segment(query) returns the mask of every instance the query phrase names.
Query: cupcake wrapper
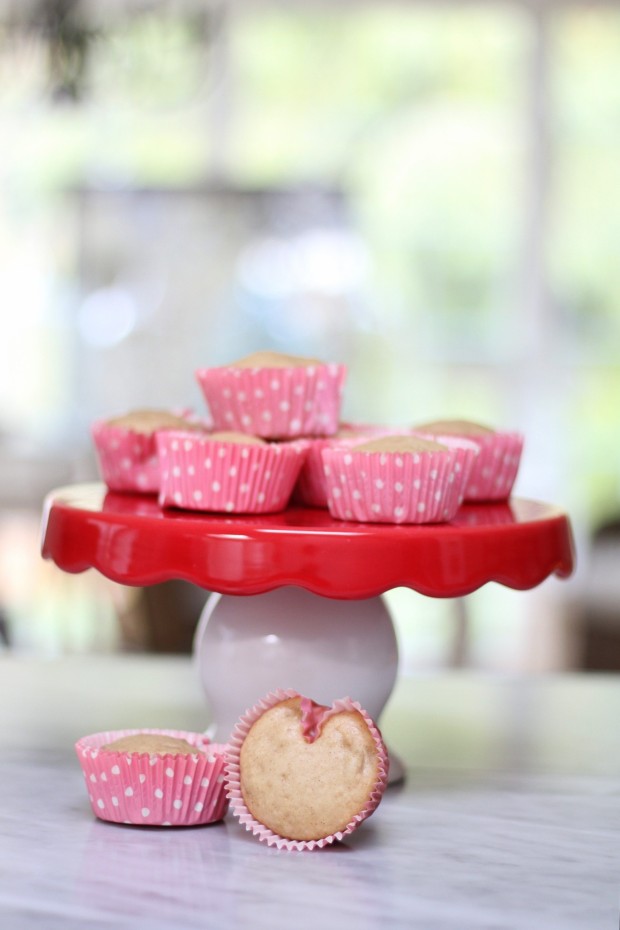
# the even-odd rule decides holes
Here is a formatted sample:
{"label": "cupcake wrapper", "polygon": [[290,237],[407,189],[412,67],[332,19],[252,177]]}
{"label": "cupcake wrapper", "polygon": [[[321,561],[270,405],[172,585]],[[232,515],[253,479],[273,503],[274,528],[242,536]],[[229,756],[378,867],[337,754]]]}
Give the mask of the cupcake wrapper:
{"label": "cupcake wrapper", "polygon": [[302,367],[280,368],[246,368],[223,367],[197,370],[196,376],[210,410],[216,430],[236,430],[265,438],[292,438],[304,436],[329,435],[337,432],[346,371],[346,366],[335,364]]}
{"label": "cupcake wrapper", "polygon": [[522,434],[512,432],[510,433],[497,433],[475,437],[475,441],[479,446],[479,453],[474,462],[465,491],[465,501],[489,501],[504,500],[509,497],[518,472],[524,440]]}
{"label": "cupcake wrapper", "polygon": [[308,452],[299,474],[293,493],[294,499],[305,506],[320,508],[327,508],[327,485],[323,467],[322,452],[324,448],[339,446],[347,447],[378,436],[388,435],[395,432],[395,428],[384,427],[373,425],[365,425],[345,424],[350,428],[358,430],[357,436],[351,437],[347,436],[339,437],[326,437],[309,440]]}
{"label": "cupcake wrapper", "polygon": [[268,513],[284,510],[289,500],[297,477],[307,451],[307,443],[302,441],[278,444],[257,445],[232,443],[181,432],[168,431],[159,434],[157,440],[161,466],[159,503],[163,506],[170,506],[193,510],[232,513]]}
{"label": "cupcake wrapper", "polygon": [[423,437],[441,444],[452,450],[455,456],[455,470],[461,473],[459,481],[451,482],[447,496],[449,510],[454,506],[454,495],[457,509],[465,499],[465,494],[470,475],[480,451],[478,443],[469,439],[447,435],[426,435],[413,430],[411,435]]}
{"label": "cupcake wrapper", "polygon": [[[143,433],[129,428],[110,425],[105,421],[99,420],[93,423],[91,431],[102,477],[108,488],[112,491],[157,494],[160,486],[160,472],[156,438],[157,430],[150,433]],[[172,411],[194,426],[205,428],[208,421],[197,416],[192,410],[186,408],[180,411]]]}
{"label": "cupcake wrapper", "polygon": [[241,790],[240,771],[240,754],[243,743],[253,723],[266,711],[277,704],[292,697],[301,697],[297,691],[277,689],[267,695],[241,717],[234,730],[226,750],[226,771],[227,793],[230,800],[230,809],[244,827],[261,841],[280,850],[297,851],[320,849],[342,839],[356,829],[378,806],[387,785],[389,763],[387,750],[380,733],[374,722],[358,703],[346,698],[334,701],[329,716],[342,711],[357,711],[364,718],[377,748],[378,756],[378,770],[377,781],[370,795],[366,806],[346,825],[345,829],[316,840],[295,840],[280,836],[255,819],[245,804]]}
{"label": "cupcake wrapper", "polygon": [[[100,819],[117,823],[165,826],[191,826],[210,823],[223,819],[228,806],[225,787],[225,745],[211,744],[208,739],[200,734],[174,730],[143,729],[103,732],[81,738],[74,746],[83,771],[93,813]],[[100,747],[122,737],[140,733],[160,734],[185,739],[200,750],[193,754],[172,754],[102,751]]]}
{"label": "cupcake wrapper", "polygon": [[464,487],[463,454],[454,448],[448,451],[417,453],[358,452],[339,447],[323,449],[322,455],[328,490],[328,505],[331,515],[338,519],[365,522],[402,523],[433,523],[450,521],[457,511]]}
{"label": "cupcake wrapper", "polygon": [[110,426],[100,420],[92,425],[92,437],[94,442],[102,478],[110,490],[124,492],[158,493],[159,488],[159,468],[155,434],[145,434],[121,427]]}

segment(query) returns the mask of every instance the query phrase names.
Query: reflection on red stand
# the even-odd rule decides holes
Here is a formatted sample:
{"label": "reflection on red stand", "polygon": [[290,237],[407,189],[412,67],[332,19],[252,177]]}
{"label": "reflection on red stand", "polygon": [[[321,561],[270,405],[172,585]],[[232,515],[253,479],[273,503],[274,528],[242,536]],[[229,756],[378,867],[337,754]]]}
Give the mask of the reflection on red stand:
{"label": "reflection on red stand", "polygon": [[516,498],[504,503],[463,505],[452,523],[431,525],[383,525],[336,521],[324,510],[292,506],[280,514],[257,516],[212,515],[161,509],[154,497],[106,492],[104,485],[90,484],[58,489],[47,497],[43,524],[42,553],[65,571],[77,573],[92,567],[118,583],[144,586],[175,578],[226,594],[251,595],[294,584],[322,596],[343,599],[358,599],[376,596],[401,585],[433,597],[461,597],[491,580],[521,591],[536,586],[551,574],[567,578],[574,566],[574,549],[568,516],[552,505]]}

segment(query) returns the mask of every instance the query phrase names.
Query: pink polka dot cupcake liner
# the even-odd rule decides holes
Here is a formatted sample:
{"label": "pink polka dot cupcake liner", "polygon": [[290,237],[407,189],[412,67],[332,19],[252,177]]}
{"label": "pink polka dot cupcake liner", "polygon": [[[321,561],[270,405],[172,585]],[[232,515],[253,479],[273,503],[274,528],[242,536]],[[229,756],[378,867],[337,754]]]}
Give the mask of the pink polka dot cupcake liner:
{"label": "pink polka dot cupcake liner", "polygon": [[[432,435],[425,438],[445,446],[454,453],[455,471],[459,476],[459,480],[451,482],[447,491],[448,505],[451,510],[454,505],[452,496],[456,497],[456,505],[457,509],[465,500],[466,490],[471,474],[480,451],[478,443],[470,439],[449,435]],[[419,433],[414,430],[412,434],[424,437],[423,433]]]}
{"label": "pink polka dot cupcake liner", "polygon": [[324,719],[342,711],[357,711],[363,718],[374,740],[378,756],[378,769],[377,780],[365,806],[342,830],[315,840],[296,840],[279,835],[254,818],[244,800],[241,788],[240,753],[244,741],[253,723],[269,709],[282,701],[292,697],[299,697],[298,691],[277,689],[268,694],[242,716],[234,729],[226,749],[226,771],[227,793],[230,800],[230,810],[244,828],[269,846],[275,846],[278,850],[297,851],[321,849],[343,839],[352,832],[375,811],[382,798],[388,782],[389,761],[388,753],[380,732],[373,720],[359,704],[348,697],[334,701],[331,708],[325,715]]}
{"label": "pink polka dot cupcake liner", "polygon": [[474,440],[479,447],[479,452],[474,462],[465,490],[465,501],[494,501],[507,499],[510,495],[518,472],[524,441],[523,435],[516,432],[497,432],[492,434],[476,435]]}
{"label": "pink polka dot cupcake liner", "polygon": [[456,449],[420,453],[404,452],[372,452],[336,447],[323,449],[322,456],[327,485],[328,507],[331,515],[337,519],[363,522],[404,523],[433,523],[450,521],[456,514],[462,496],[467,473],[464,467],[464,452]]}
{"label": "pink polka dot cupcake liner", "polygon": [[[160,473],[155,431],[147,433],[123,426],[112,425],[102,419],[92,423],[91,432],[102,477],[108,488],[113,491],[152,494],[157,494],[159,490]],[[204,417],[200,417],[190,410],[183,410],[176,413],[179,417],[183,417],[192,428],[208,429],[208,422]]]}
{"label": "pink polka dot cupcake liner", "polygon": [[347,444],[346,440],[326,438],[317,438],[309,441],[308,453],[299,474],[294,490],[294,500],[306,506],[318,508],[327,508],[327,487],[323,470],[322,453],[323,449],[334,445]]}
{"label": "pink polka dot cupcake liner", "polygon": [[123,427],[109,425],[101,420],[92,425],[91,431],[103,480],[110,490],[124,492],[158,493],[159,488],[159,466],[155,438],[155,434],[147,434]]}
{"label": "pink polka dot cupcake liner", "polygon": [[[134,825],[169,826],[193,826],[207,824],[222,820],[228,808],[225,783],[225,745],[211,743],[203,735],[184,731],[146,729],[103,732],[83,737],[74,745],[83,773],[93,813],[101,820]],[[122,737],[140,733],[165,735],[184,739],[196,747],[196,754],[181,754],[107,751],[100,748]]]}
{"label": "pink polka dot cupcake liner", "polygon": [[209,408],[215,429],[244,432],[264,438],[288,438],[334,434],[338,428],[346,371],[346,366],[338,364],[318,364],[307,366],[260,368],[222,367],[197,370],[196,376]]}
{"label": "pink polka dot cupcake liner", "polygon": [[363,424],[347,424],[348,429],[356,429],[355,437],[347,436],[323,437],[309,440],[309,448],[294,489],[293,497],[295,501],[306,506],[318,508],[327,508],[328,504],[327,486],[322,457],[322,449],[340,446],[349,447],[369,439],[395,432],[394,428]]}
{"label": "pink polka dot cupcake liner", "polygon": [[307,444],[302,441],[286,443],[243,444],[211,439],[206,433],[198,435],[179,431],[169,431],[158,434],[157,441],[161,465],[159,505],[201,511],[231,513],[273,513],[284,509],[287,505],[307,451]]}

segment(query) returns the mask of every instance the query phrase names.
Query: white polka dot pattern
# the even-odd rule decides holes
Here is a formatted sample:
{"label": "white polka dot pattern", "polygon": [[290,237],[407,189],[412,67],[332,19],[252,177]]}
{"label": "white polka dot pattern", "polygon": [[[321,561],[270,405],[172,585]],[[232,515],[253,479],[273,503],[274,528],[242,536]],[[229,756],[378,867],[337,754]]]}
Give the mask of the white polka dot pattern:
{"label": "white polka dot pattern", "polygon": [[330,435],[337,431],[347,367],[337,364],[326,364],[317,366],[282,368],[238,368],[228,367],[201,369],[196,372],[196,377],[209,407],[215,428],[239,430],[265,438],[292,438],[304,436]]}
{"label": "white polka dot pattern", "polygon": [[478,453],[472,465],[464,490],[464,501],[498,501],[505,500],[509,497],[516,479],[520,462],[524,439],[522,434],[515,432],[499,432],[459,437],[432,436],[436,441],[446,444],[450,442],[474,442],[478,447]]}
{"label": "white polka dot pattern", "polygon": [[[226,813],[228,802],[223,785],[219,779],[223,777],[226,746],[212,743],[203,735],[184,731],[147,729],[142,731],[130,730],[99,733],[83,738],[76,743],[76,752],[87,782],[92,810],[98,818],[119,823],[183,826],[205,824],[221,820]],[[196,754],[156,754],[101,751],[100,747],[118,738],[137,733],[158,733],[185,739],[197,748]]]}
{"label": "white polka dot pattern", "polygon": [[475,438],[480,447],[480,451],[474,464],[465,489],[465,500],[474,501],[495,501],[507,499],[510,495],[517,476],[523,447],[523,436],[518,433],[496,433]]}
{"label": "white polka dot pattern", "polygon": [[103,421],[94,422],[91,430],[101,474],[104,481],[110,490],[155,493],[159,490],[159,468],[154,434],[142,434],[125,428],[109,426]]}
{"label": "white polka dot pattern", "polygon": [[[452,510],[455,498],[457,508],[464,500],[468,479],[479,453],[479,445],[468,438],[455,437],[451,435],[445,436],[426,436],[427,439],[438,442],[452,450],[455,456],[454,470],[448,477],[448,487],[444,491],[447,497],[447,507]],[[425,436],[413,430],[411,434]]]}
{"label": "white polka dot pattern", "polygon": [[[160,481],[160,470],[156,442],[156,432],[148,434],[138,432],[129,428],[111,425],[99,419],[92,424],[91,431],[101,475],[108,488],[113,491],[155,494],[159,491]],[[185,410],[181,415],[189,423],[204,424]]]}
{"label": "white polka dot pattern", "polygon": [[[226,778],[231,812],[245,829],[269,846],[292,851],[310,850],[323,848],[353,832],[367,817],[371,816],[381,800],[387,785],[389,765],[388,754],[381,735],[374,722],[360,704],[349,698],[335,700],[322,719],[343,712],[355,712],[363,718],[376,751],[376,781],[358,812],[337,832],[311,840],[294,840],[275,833],[263,823],[256,820],[247,805],[242,791],[240,757],[243,744],[252,725],[268,710],[284,700],[299,696],[296,691],[279,689],[266,695],[240,718],[232,734],[226,752]],[[341,779],[336,775],[337,787],[342,790]],[[329,781],[330,776],[328,772],[325,777]]]}
{"label": "white polka dot pattern", "polygon": [[350,429],[355,429],[358,433],[353,437],[329,437],[310,440],[308,452],[301,469],[294,490],[293,498],[306,506],[321,508],[327,508],[327,488],[326,477],[321,453],[324,448],[335,446],[348,446],[357,444],[378,436],[387,435],[394,432],[394,428],[370,424],[356,424],[350,423],[345,425]]}
{"label": "white polka dot pattern", "polygon": [[159,433],[157,440],[161,464],[161,483],[159,501],[161,505],[210,512],[243,513],[269,513],[283,510],[287,505],[308,449],[308,443],[304,441],[250,445],[212,440],[207,434],[194,435],[187,441],[182,434],[170,431]]}
{"label": "white polka dot pattern", "polygon": [[456,471],[457,460],[463,456],[462,450],[452,450],[418,453],[357,452],[339,447],[330,447],[322,450],[323,463],[330,471],[331,479],[327,487],[329,511],[334,518],[361,522],[404,523],[437,523],[452,520],[459,506],[466,471]]}

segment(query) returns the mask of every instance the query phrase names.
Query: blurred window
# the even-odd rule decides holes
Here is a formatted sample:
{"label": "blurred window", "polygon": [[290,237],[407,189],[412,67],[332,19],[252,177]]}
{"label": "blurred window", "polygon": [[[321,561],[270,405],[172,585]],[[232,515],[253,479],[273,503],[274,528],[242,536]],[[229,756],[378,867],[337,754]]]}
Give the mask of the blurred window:
{"label": "blurred window", "polygon": [[[0,434],[25,434],[45,443],[88,442],[85,426],[95,412],[139,403],[196,401],[192,367],[253,349],[258,341],[303,352],[344,356],[350,367],[345,413],[348,418],[406,423],[452,414],[521,428],[528,438],[517,493],[556,500],[571,511],[579,533],[619,508],[620,491],[617,422],[620,372],[620,11],[612,4],[521,2],[508,3],[202,4],[181,0],[175,3],[31,3],[4,5],[0,15],[0,294],[3,309],[0,345]],[[486,646],[497,635],[493,617],[485,627]],[[521,595],[510,616],[530,608]]]}

